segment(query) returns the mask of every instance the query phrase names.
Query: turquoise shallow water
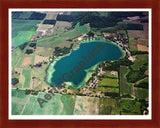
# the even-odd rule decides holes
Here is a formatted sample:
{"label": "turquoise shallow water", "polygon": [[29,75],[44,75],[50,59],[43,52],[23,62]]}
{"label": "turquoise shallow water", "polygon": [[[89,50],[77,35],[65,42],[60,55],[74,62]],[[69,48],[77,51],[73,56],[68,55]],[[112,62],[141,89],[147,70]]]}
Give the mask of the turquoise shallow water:
{"label": "turquoise shallow water", "polygon": [[81,43],[77,49],[73,50],[70,54],[63,57],[56,62],[54,66],[53,64],[54,73],[53,71],[50,82],[51,87],[52,86],[59,86],[64,82],[70,82],[75,86],[73,87],[78,87],[81,82],[85,79],[87,75],[87,71],[85,70],[89,69],[100,62],[104,61],[108,61],[115,60],[119,59],[123,54],[122,50],[119,47],[112,43],[105,41],[93,41],[91,42],[85,43]]}

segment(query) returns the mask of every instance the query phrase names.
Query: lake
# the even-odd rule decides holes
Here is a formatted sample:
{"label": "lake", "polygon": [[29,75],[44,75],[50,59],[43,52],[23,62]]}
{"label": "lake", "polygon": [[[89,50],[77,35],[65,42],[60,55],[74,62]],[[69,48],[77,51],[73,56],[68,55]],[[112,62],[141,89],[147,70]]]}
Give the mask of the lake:
{"label": "lake", "polygon": [[78,48],[72,50],[70,54],[64,56],[59,58],[59,59],[50,64],[50,65],[47,71],[46,81],[52,86],[61,86],[64,82],[76,88],[78,88],[82,86],[88,79],[91,73],[89,70],[94,70],[96,67],[96,65],[103,61],[109,61],[116,60],[123,56],[123,51],[116,45],[110,42],[109,42],[102,40],[99,40],[95,41],[81,42],[78,47]]}

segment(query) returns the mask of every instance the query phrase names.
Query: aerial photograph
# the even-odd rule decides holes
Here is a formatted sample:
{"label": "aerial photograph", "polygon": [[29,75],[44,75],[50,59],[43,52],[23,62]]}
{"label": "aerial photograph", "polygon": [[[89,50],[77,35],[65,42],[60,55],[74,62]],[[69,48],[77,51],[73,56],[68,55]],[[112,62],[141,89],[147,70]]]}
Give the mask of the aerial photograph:
{"label": "aerial photograph", "polygon": [[11,39],[10,46],[11,60],[10,70],[11,76],[10,81],[11,103],[11,115],[99,115],[141,115],[146,116],[150,114],[149,85],[150,72],[149,67],[149,46],[149,11],[146,10],[142,11],[99,11],[97,10],[93,11],[52,10],[48,11],[42,10],[29,10],[27,11],[19,9],[10,11],[10,23]]}

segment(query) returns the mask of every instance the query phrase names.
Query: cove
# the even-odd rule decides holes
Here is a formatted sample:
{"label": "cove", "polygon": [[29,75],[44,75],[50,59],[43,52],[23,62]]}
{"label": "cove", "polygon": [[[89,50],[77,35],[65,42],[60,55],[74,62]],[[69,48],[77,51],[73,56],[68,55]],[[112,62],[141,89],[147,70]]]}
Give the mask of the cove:
{"label": "cove", "polygon": [[59,59],[50,64],[50,65],[47,71],[46,82],[50,84],[52,86],[60,86],[63,84],[61,83],[66,83],[70,85],[75,88],[78,88],[82,86],[87,80],[87,79],[91,73],[89,70],[94,70],[97,64],[98,64],[103,61],[111,61],[119,59],[123,55],[123,51],[116,45],[110,42],[103,40],[93,40],[95,41],[81,42],[78,47],[78,48],[72,50],[70,54],[64,56],[59,58]]}

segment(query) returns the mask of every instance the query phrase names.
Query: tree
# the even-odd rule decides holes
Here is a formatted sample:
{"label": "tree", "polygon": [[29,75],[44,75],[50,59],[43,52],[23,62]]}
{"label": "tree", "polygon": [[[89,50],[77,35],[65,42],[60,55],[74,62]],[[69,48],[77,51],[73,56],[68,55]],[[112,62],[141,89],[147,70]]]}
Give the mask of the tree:
{"label": "tree", "polygon": [[19,83],[19,80],[16,78],[12,78],[12,85],[17,85],[15,84]]}
{"label": "tree", "polygon": [[87,33],[88,36],[91,37],[89,36],[93,37],[94,35],[94,33],[90,31],[90,32]]}
{"label": "tree", "polygon": [[26,54],[30,54],[34,52],[33,51],[32,49],[27,49],[26,52]]}

